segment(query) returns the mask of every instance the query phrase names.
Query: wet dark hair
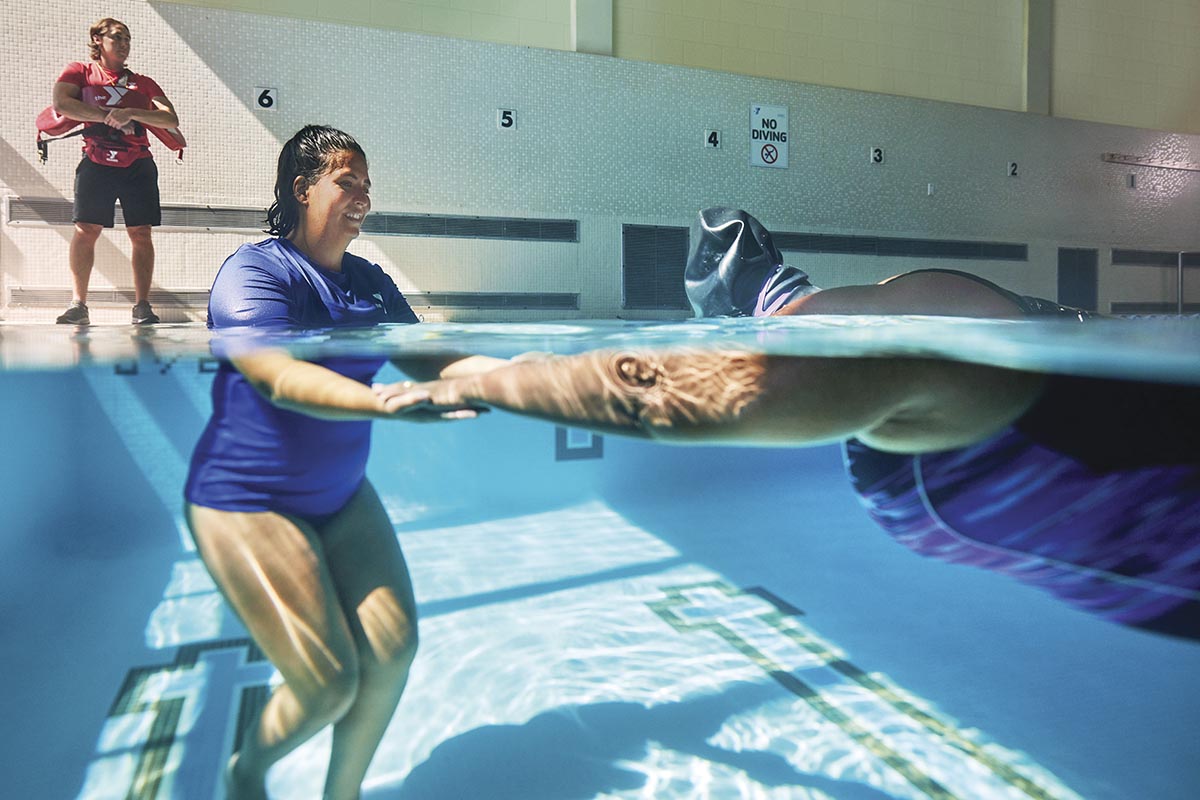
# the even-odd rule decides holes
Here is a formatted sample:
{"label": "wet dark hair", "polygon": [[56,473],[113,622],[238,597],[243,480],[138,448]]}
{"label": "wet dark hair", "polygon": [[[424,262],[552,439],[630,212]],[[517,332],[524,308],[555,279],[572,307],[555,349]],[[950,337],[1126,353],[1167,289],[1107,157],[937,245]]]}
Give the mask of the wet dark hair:
{"label": "wet dark hair", "polygon": [[296,178],[300,177],[309,185],[314,183],[333,166],[333,157],[342,152],[354,153],[366,158],[365,152],[352,136],[332,127],[317,125],[306,125],[284,144],[279,156],[274,194],[275,199],[267,213],[267,233],[282,238],[289,236],[298,226],[300,215],[300,208],[295,196],[294,185]]}

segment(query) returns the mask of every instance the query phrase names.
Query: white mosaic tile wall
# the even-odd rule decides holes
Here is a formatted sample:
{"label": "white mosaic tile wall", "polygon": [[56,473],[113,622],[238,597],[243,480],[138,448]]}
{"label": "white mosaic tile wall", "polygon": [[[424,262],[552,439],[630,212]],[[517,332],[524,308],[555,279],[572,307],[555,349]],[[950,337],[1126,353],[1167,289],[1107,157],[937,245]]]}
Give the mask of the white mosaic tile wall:
{"label": "white mosaic tile wall", "polygon": [[[688,225],[699,207],[725,203],[751,209],[770,227],[782,230],[1029,242],[1029,264],[966,265],[1022,291],[1054,294],[1056,246],[1200,249],[1196,217],[1200,173],[1121,167],[1100,161],[1107,151],[1200,163],[1200,138],[627,60],[171,4],[113,0],[106,8],[131,26],[134,39],[131,65],[157,78],[175,103],[191,145],[182,164],[158,154],[164,202],[266,207],[279,143],[306,122],[328,122],[356,134],[370,155],[378,211],[580,219],[580,245],[365,236],[353,249],[382,263],[403,287],[425,291],[579,292],[584,317],[620,316],[621,223]],[[46,167],[35,160],[33,118],[49,101],[51,83],[67,61],[86,57],[85,36],[93,11],[69,0],[9,0],[11,43],[0,55],[4,74],[25,76],[9,85],[0,113],[0,192],[12,196],[69,198],[77,145],[57,145]],[[1,224],[0,263],[4,289],[69,286],[66,264],[69,229]],[[157,284],[171,290],[206,289],[220,261],[249,235],[159,231]],[[748,108],[755,101],[790,108],[790,168],[783,170],[749,167]],[[120,231],[103,237],[93,288],[129,286],[127,246]],[[838,284],[908,267],[893,259],[824,259],[812,268]],[[471,312],[456,318],[544,318],[554,313]],[[270,111],[255,110],[259,87],[276,89],[279,103]],[[516,109],[519,125],[511,132],[497,129],[497,108]],[[702,147],[708,129],[722,131],[721,149]],[[1102,248],[1101,301],[1112,281]],[[885,148],[884,164],[868,163],[870,146]],[[1019,178],[1006,176],[1009,161],[1020,163]]]}

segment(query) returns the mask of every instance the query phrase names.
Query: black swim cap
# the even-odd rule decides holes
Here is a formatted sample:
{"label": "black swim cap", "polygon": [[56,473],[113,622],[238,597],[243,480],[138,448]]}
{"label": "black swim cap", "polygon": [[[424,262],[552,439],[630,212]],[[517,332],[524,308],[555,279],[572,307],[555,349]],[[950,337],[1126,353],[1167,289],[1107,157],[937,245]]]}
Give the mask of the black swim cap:
{"label": "black swim cap", "polygon": [[701,210],[691,229],[691,245],[685,272],[685,288],[690,303],[697,317],[732,316],[768,316],[793,298],[817,291],[803,271],[783,264],[783,259],[770,234],[757,219],[742,210],[715,207]]}

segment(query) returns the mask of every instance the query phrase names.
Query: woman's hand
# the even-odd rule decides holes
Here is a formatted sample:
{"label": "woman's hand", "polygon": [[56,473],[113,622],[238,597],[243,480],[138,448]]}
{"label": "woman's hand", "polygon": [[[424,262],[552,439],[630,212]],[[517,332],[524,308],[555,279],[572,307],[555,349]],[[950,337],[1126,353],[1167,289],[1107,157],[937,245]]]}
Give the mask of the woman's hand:
{"label": "woman's hand", "polygon": [[418,422],[424,422],[475,418],[490,409],[467,402],[452,389],[456,382],[450,379],[421,384],[407,381],[390,384],[374,384],[372,388],[390,418]]}

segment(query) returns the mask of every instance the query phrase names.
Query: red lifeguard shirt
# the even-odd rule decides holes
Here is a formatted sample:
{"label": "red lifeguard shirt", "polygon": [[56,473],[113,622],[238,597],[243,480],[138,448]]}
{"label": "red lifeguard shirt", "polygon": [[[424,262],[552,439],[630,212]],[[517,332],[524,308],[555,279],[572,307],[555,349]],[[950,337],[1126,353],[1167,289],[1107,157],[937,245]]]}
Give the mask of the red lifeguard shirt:
{"label": "red lifeguard shirt", "polygon": [[[71,62],[63,71],[57,79],[61,82],[72,83],[82,89],[87,86],[109,87],[109,101],[106,105],[113,108],[123,106],[122,99],[127,92],[135,92],[144,96],[148,102],[144,105],[153,109],[152,99],[158,97],[165,97],[165,93],[155,81],[147,76],[135,73],[127,69],[120,73],[114,72],[95,62]],[[138,154],[137,158],[147,158],[152,157],[149,147],[149,140],[144,126],[137,126],[138,134],[121,133],[120,137],[127,148],[137,150]]]}

